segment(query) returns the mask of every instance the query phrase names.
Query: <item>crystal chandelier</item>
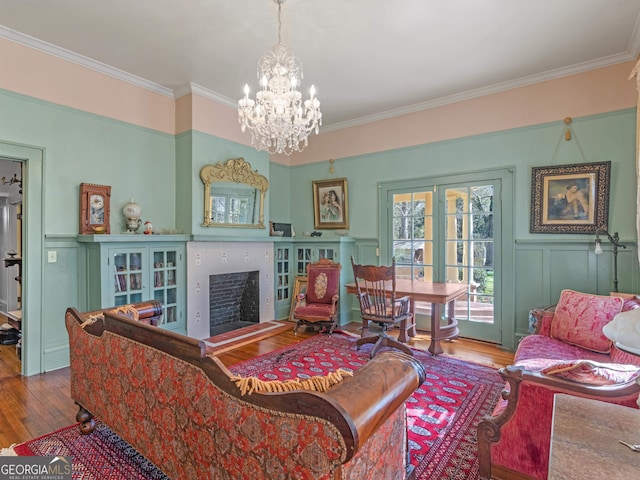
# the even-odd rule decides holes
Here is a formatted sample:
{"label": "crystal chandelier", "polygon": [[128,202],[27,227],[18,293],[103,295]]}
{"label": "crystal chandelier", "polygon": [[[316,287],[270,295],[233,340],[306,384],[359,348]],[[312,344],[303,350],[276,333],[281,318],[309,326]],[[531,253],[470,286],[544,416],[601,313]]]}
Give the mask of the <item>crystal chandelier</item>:
{"label": "crystal chandelier", "polygon": [[320,102],[315,96],[315,87],[311,85],[309,98],[303,102],[302,95],[297,89],[303,76],[302,64],[286,46],[281,43],[281,7],[285,0],[273,0],[278,6],[278,44],[264,54],[258,62],[257,74],[260,84],[261,90],[257,92],[255,101],[249,97],[249,85],[244,86],[244,97],[238,101],[238,120],[243,132],[248,128],[251,133],[251,140],[256,149],[280,154],[284,153],[288,155],[295,151],[302,151],[308,144],[307,136],[314,130],[317,135],[321,122]]}

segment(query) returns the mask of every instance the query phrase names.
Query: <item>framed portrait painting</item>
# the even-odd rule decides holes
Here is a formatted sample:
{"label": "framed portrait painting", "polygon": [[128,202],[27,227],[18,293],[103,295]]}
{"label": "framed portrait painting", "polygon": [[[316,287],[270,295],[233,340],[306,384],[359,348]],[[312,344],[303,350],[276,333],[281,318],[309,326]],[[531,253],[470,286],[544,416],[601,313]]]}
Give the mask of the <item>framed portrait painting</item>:
{"label": "framed portrait painting", "polygon": [[110,200],[111,188],[110,186],[82,183],[79,188],[80,194],[80,234],[110,234]]}
{"label": "framed portrait painting", "polygon": [[543,167],[534,167],[532,171],[530,233],[574,233],[595,234],[599,228],[606,227],[608,220],[609,190],[611,161]]}
{"label": "framed portrait painting", "polygon": [[348,229],[349,225],[348,220],[348,202],[347,179],[345,178],[327,180],[313,181],[314,229]]}

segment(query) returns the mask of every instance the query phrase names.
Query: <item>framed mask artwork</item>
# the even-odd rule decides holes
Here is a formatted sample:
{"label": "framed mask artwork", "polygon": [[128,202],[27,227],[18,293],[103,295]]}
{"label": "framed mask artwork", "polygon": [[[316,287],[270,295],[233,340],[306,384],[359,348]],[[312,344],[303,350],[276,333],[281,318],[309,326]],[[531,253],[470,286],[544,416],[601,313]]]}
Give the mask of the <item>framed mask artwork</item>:
{"label": "framed mask artwork", "polygon": [[110,234],[110,200],[111,188],[110,186],[82,183],[79,188],[80,194],[80,221],[79,234]]}

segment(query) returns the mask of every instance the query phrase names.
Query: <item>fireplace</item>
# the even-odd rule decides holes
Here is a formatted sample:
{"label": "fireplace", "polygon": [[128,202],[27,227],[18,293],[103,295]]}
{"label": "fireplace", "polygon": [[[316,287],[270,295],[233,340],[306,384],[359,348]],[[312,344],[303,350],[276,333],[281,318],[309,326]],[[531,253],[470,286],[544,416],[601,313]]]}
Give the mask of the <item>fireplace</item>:
{"label": "fireplace", "polygon": [[260,300],[259,271],[250,271],[209,275],[209,334],[213,336],[243,327],[259,323],[260,319],[260,311],[259,304]]}
{"label": "fireplace", "polygon": [[[212,336],[210,326],[211,318],[215,318],[215,310],[223,310],[222,306],[212,306],[210,296],[210,277],[229,274],[251,275],[256,285],[256,289],[253,294],[256,298],[254,306],[257,311],[243,312],[240,322],[248,321],[247,325],[265,324],[275,319],[273,291],[273,282],[274,270],[272,242],[254,242],[210,240],[187,242],[187,336],[198,339],[207,339]],[[224,323],[232,315],[228,311],[223,319],[213,321],[223,323],[215,328],[229,328]],[[214,293],[223,288],[227,281],[225,280],[222,286],[213,288]]]}

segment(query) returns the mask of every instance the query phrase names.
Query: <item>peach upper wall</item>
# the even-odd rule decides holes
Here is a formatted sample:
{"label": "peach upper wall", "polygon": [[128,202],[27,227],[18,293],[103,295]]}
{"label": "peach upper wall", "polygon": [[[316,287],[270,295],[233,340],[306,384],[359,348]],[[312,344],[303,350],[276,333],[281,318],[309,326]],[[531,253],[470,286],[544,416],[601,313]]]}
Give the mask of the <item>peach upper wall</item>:
{"label": "peach upper wall", "polygon": [[367,124],[324,133],[309,138],[309,145],[305,150],[290,157],[279,156],[271,159],[284,164],[298,165],[382,151],[544,123],[562,120],[566,117],[578,117],[636,107],[637,97],[635,82],[628,79],[636,61],[632,61],[522,87]]}
{"label": "peach upper wall", "polygon": [[[561,120],[568,116],[577,117],[635,107],[637,100],[635,82],[627,79],[636,61],[631,61],[587,72],[547,81],[388,119],[311,136],[308,147],[302,152],[289,156],[272,156],[270,160],[287,165],[299,165],[417,145]],[[245,145],[250,145],[250,133],[241,133],[235,109],[196,94],[190,94],[175,100],[38,50],[0,37],[0,88],[170,134],[176,134],[193,129]]]}
{"label": "peach upper wall", "polygon": [[80,110],[126,122],[170,134],[175,134],[175,99],[145,89],[30,47],[0,37],[0,88]]}
{"label": "peach upper wall", "polygon": [[206,133],[241,144],[250,145],[250,133],[242,133],[238,120],[237,110],[221,104],[199,95],[191,93],[177,100],[179,102],[187,97],[191,105],[191,117],[188,119],[181,119],[176,121],[176,133],[181,133],[190,129]]}

